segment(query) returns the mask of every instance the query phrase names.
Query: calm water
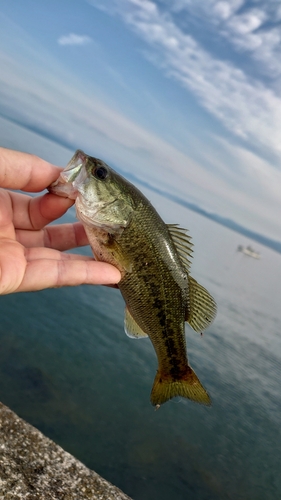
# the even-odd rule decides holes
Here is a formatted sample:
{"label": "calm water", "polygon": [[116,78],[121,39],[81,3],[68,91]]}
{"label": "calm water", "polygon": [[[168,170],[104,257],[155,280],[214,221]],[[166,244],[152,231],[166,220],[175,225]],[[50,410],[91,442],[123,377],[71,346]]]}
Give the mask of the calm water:
{"label": "calm water", "polygon": [[[216,298],[219,312],[214,323],[202,338],[190,329],[186,330],[190,363],[210,393],[213,401],[211,409],[183,400],[174,400],[165,404],[156,412],[150,404],[149,397],[156,368],[156,358],[149,339],[135,341],[126,337],[123,328],[123,301],[117,289],[88,286],[1,297],[0,399],[20,415],[100,474],[121,488],[136,500],[212,500],[219,499],[276,500],[281,494],[280,378],[281,352],[281,256],[163,198],[148,190],[144,190],[167,222],[178,222],[189,229],[195,245],[192,273]],[[62,164],[67,162],[72,153],[11,125],[12,135],[6,126],[2,131],[0,121],[1,145],[29,150]],[[236,252],[237,244],[250,244],[263,255],[259,262]],[[69,212],[67,220],[74,218],[74,212]]]}

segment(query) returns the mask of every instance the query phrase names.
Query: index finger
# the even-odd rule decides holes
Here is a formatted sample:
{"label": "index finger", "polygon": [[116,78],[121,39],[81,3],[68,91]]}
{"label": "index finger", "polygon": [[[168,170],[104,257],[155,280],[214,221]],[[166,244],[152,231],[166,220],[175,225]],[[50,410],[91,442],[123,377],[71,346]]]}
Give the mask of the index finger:
{"label": "index finger", "polygon": [[46,161],[34,155],[20,152],[0,147],[0,187],[12,189],[20,189],[24,191],[35,192],[41,191],[58,178],[61,169]]}

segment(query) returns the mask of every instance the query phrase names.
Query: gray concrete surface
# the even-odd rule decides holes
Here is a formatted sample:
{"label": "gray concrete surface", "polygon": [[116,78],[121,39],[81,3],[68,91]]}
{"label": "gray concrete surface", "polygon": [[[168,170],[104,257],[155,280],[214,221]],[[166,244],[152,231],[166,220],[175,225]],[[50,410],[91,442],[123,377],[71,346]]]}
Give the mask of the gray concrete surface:
{"label": "gray concrete surface", "polygon": [[33,427],[20,418],[6,406],[0,403],[0,500],[87,500],[131,500],[128,496],[94,472],[90,470],[80,462]]}

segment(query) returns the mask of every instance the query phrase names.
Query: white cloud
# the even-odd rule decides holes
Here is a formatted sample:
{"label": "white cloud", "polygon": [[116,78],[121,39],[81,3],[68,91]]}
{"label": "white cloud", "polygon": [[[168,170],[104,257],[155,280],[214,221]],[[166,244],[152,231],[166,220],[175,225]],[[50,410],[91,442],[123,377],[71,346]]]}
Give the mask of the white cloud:
{"label": "white cloud", "polygon": [[92,41],[91,37],[90,37],[86,35],[78,35],[73,33],[69,33],[71,34],[61,36],[58,40],[58,44],[63,46],[68,45],[85,45],[91,43]]}
{"label": "white cloud", "polygon": [[[241,69],[229,62],[218,59],[206,50],[191,36],[183,32],[166,12],[163,14],[152,0],[115,0],[115,8],[119,8],[119,14],[122,18],[150,47],[150,58],[155,62],[165,71],[166,75],[175,79],[184,87],[195,94],[202,105],[225,125],[231,132],[253,144],[272,151],[281,159],[281,153],[280,132],[281,128],[281,98],[274,90],[267,87],[260,81],[249,76]],[[230,17],[237,33],[248,36],[256,27],[260,26],[265,18],[263,11],[256,9],[253,13],[242,16]],[[234,13],[242,3],[234,0],[230,6]]]}
{"label": "white cloud", "polygon": [[218,15],[218,17],[224,20],[225,20],[231,17],[243,4],[243,0],[234,0],[230,1],[223,1],[213,2],[212,9],[214,14]]}
{"label": "white cloud", "polygon": [[262,9],[252,8],[243,13],[234,15],[228,18],[225,23],[221,23],[218,28],[221,35],[229,41],[233,45],[234,49],[248,53],[252,60],[259,63],[256,67],[256,71],[269,77],[274,78],[281,74],[281,60],[279,56],[281,49],[281,27],[275,24],[277,12],[269,12],[268,4],[264,4]]}
{"label": "white cloud", "polygon": [[281,29],[279,24],[281,13],[280,3],[275,0],[267,0],[266,2],[257,0],[254,5],[240,0],[219,1],[215,0],[207,0],[203,3],[196,0],[189,0],[184,7],[189,14],[196,14],[201,16],[202,22],[206,24],[207,29],[212,30],[212,23],[215,30],[216,36],[220,36],[227,40],[232,46],[235,51],[239,51],[247,54],[252,60],[256,64],[255,68],[257,73],[266,74],[267,77],[275,78],[281,74],[281,60],[280,56],[281,48]]}
{"label": "white cloud", "polygon": [[[187,19],[201,24],[202,28],[217,38],[221,37],[223,45],[225,40],[231,44],[235,52],[246,53],[255,65],[256,72],[274,78],[281,74],[281,28],[279,23],[281,16],[280,2],[273,0],[257,0],[252,4],[243,0],[205,0],[201,2],[197,0],[175,0],[171,2],[167,0],[161,0],[161,10],[166,18],[173,18],[174,13],[181,14],[183,20]],[[128,0],[116,0],[110,4],[116,6],[110,12],[123,10],[123,15],[129,8],[140,8],[141,2],[148,12],[148,4],[156,6],[156,2],[152,0],[146,0],[139,2]],[[100,7],[100,0],[91,0],[92,4]],[[108,0],[103,0],[104,11]],[[153,6],[149,10],[153,12]]]}
{"label": "white cloud", "polygon": [[267,17],[266,13],[263,10],[253,9],[249,11],[239,15],[232,16],[228,23],[228,27],[235,33],[239,35],[245,35],[251,33],[261,27],[262,24],[266,21]]}

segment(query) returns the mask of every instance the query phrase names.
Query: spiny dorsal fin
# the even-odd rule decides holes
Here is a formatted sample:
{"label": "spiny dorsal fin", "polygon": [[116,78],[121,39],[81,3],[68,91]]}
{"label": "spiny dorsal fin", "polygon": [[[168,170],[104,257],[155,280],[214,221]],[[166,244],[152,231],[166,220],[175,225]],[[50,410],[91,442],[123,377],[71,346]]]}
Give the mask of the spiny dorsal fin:
{"label": "spiny dorsal fin", "polygon": [[186,230],[180,227],[176,224],[167,224],[167,228],[172,239],[175,245],[178,252],[180,258],[183,264],[187,271],[189,271],[191,264],[189,259],[192,255],[193,250],[192,249],[193,245],[191,242],[191,238],[187,233],[186,235]]}
{"label": "spiny dorsal fin", "polygon": [[193,278],[190,276],[188,277],[189,287],[189,300],[187,310],[186,320],[193,329],[198,332],[201,332],[205,329],[211,324],[215,317],[217,308],[216,303],[213,298],[206,289],[202,286]]}
{"label": "spiny dorsal fin", "polygon": [[126,305],[125,311],[124,326],[125,332],[130,338],[137,339],[144,338],[148,336],[138,325],[133,318],[128,309]]}

